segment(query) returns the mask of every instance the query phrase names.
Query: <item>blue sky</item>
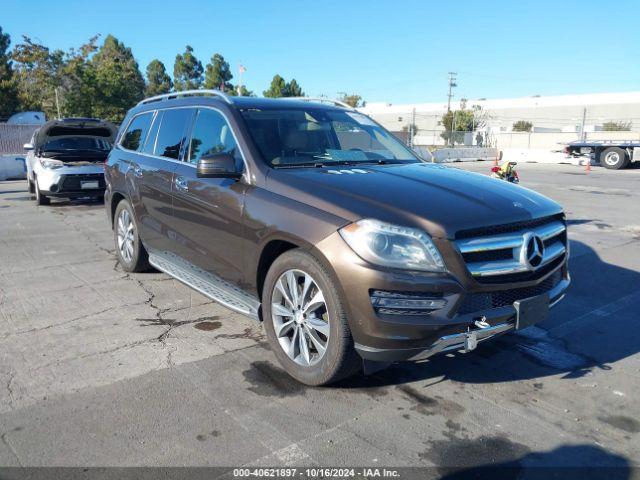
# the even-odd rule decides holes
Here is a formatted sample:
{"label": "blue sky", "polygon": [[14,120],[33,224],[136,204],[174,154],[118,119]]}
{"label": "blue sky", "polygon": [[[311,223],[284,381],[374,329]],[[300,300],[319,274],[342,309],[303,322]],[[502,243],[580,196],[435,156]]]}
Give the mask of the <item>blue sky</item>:
{"label": "blue sky", "polygon": [[640,19],[640,1],[564,0],[457,2],[408,0],[383,1],[345,0],[248,0],[238,1],[156,0],[152,1],[2,0],[0,26],[11,35],[14,45],[24,33],[51,47],[64,49],[81,44],[94,34],[113,34],[131,48],[143,72],[150,59],[160,58],[172,74],[174,56],[190,43],[204,65],[217,51],[231,63],[235,76],[240,62],[248,68],[243,83],[260,95],[276,72],[288,79],[295,77],[309,96],[324,94],[334,98],[341,91],[360,93],[366,100],[397,103],[447,100],[447,71],[458,71],[456,98],[485,98],[640,90],[640,38],[633,25],[620,19]]}

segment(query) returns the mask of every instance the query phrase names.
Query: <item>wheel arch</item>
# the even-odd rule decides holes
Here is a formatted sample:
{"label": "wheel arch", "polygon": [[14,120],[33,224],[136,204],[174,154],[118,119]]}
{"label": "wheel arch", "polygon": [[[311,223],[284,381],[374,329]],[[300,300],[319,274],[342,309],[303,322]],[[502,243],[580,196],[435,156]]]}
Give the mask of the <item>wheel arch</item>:
{"label": "wheel arch", "polygon": [[117,191],[114,191],[111,196],[109,209],[110,215],[109,215],[111,227],[113,228],[114,222],[115,211],[119,203],[123,200],[128,200],[127,196],[121,192]]}

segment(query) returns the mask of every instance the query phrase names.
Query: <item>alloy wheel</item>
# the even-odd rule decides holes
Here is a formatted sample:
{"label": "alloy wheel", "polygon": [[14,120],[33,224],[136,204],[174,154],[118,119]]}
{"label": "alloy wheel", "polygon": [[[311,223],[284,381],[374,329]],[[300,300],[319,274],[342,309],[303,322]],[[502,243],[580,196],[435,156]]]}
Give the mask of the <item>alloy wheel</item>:
{"label": "alloy wheel", "polygon": [[117,238],[118,248],[121,256],[125,262],[130,263],[132,262],[134,254],[134,247],[135,229],[133,221],[129,212],[127,209],[123,209],[118,216],[117,225]]}
{"label": "alloy wheel", "polygon": [[327,307],[324,295],[317,282],[306,272],[296,269],[292,269],[283,273],[276,282],[271,295],[271,315],[275,333],[280,345],[289,358],[298,364],[305,366],[314,365],[322,359],[326,351],[330,333],[330,327]]}

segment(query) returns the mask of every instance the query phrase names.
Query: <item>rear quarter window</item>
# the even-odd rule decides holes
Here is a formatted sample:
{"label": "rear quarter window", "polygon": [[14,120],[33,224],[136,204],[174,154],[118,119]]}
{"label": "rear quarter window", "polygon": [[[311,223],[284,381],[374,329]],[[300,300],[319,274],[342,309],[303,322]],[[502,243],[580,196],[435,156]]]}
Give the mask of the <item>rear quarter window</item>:
{"label": "rear quarter window", "polygon": [[135,116],[129,124],[124,134],[120,143],[120,146],[125,149],[135,151],[139,151],[141,146],[144,145],[150,126],[153,116],[153,112],[148,112]]}

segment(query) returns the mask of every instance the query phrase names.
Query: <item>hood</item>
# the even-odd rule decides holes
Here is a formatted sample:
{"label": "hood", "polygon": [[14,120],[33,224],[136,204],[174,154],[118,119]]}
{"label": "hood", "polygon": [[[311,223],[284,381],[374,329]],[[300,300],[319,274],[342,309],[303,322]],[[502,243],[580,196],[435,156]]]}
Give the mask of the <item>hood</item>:
{"label": "hood", "polygon": [[453,238],[457,231],[480,227],[524,221],[562,212],[562,208],[555,202],[529,189],[483,175],[441,165],[414,163],[412,164],[352,167],[277,169],[270,171],[267,182],[270,190],[341,217],[349,222],[364,218],[373,218],[387,222],[423,228],[432,236]]}
{"label": "hood", "polygon": [[117,132],[117,128],[113,123],[102,120],[87,118],[65,118],[67,119],[52,120],[46,123],[39,128],[35,136],[35,147],[37,148],[47,143],[53,137],[61,137],[65,136],[74,137],[80,137],[82,136],[103,138],[113,143]]}

